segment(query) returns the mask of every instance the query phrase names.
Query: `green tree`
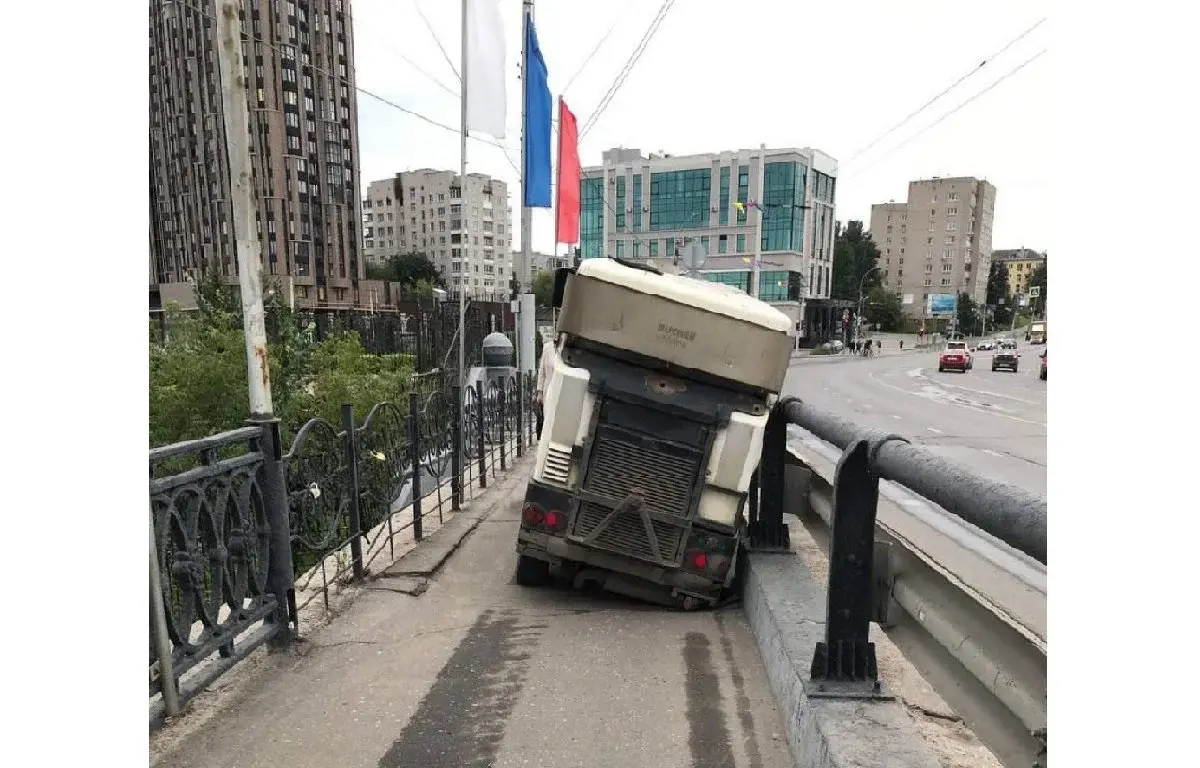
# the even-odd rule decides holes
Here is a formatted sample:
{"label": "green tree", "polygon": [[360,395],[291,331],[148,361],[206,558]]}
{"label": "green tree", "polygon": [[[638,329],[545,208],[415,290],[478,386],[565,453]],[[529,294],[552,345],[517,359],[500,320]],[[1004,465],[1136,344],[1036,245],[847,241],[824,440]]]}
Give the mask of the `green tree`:
{"label": "green tree", "polygon": [[1031,276],[1029,282],[1030,287],[1037,287],[1039,290],[1039,296],[1035,299],[1031,299],[1031,306],[1038,308],[1037,314],[1044,314],[1047,298],[1047,263],[1044,261],[1036,267]]}
{"label": "green tree", "polygon": [[408,291],[420,291],[426,283],[431,296],[432,287],[446,288],[444,279],[434,263],[424,254],[417,252],[409,252],[388,257],[382,264],[369,264],[366,271],[368,279],[381,280],[397,284]]}
{"label": "green tree", "polygon": [[979,307],[968,293],[959,293],[957,301],[956,330],[961,333],[968,334],[976,332],[980,322]]}
{"label": "green tree", "polygon": [[993,311],[992,320],[998,325],[1006,325],[1011,321],[1013,308],[1014,300],[1008,289],[1008,276],[1006,266],[1000,262],[993,262],[990,269],[987,284],[986,303]]}
{"label": "green tree", "polygon": [[537,306],[546,307],[551,307],[553,299],[554,275],[551,271],[542,270],[535,275],[532,282],[532,292],[535,296],[535,302]]}
{"label": "green tree", "polygon": [[865,232],[862,221],[850,221],[843,227],[839,222],[836,234],[832,274],[831,294],[833,298],[858,301],[859,297],[860,285],[864,293],[868,293],[873,289],[881,285],[882,275],[879,269],[871,270],[879,265],[880,252],[869,232]]}
{"label": "green tree", "polygon": [[878,324],[880,330],[888,332],[896,331],[902,328],[904,321],[901,297],[879,285],[871,290],[865,301],[864,308],[864,314],[868,323]]}

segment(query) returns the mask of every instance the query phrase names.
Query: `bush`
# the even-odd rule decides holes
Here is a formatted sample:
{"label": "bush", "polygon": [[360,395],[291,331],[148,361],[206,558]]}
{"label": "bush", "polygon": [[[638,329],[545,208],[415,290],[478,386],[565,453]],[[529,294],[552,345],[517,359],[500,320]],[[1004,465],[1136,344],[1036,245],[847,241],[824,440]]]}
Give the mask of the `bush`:
{"label": "bush", "polygon": [[[245,425],[249,414],[245,345],[240,318],[229,309],[201,300],[199,312],[183,313],[173,308],[168,310],[168,334],[165,344],[155,327],[151,327],[149,420],[151,446],[161,446],[185,440],[196,439]],[[352,403],[357,418],[362,420],[373,405],[385,400],[403,404],[412,385],[413,361],[409,355],[373,355],[366,352],[356,332],[337,333],[319,343],[314,340],[312,326],[273,300],[268,306],[268,344],[273,406],[287,440],[310,418],[318,416],[338,425],[341,403]]]}

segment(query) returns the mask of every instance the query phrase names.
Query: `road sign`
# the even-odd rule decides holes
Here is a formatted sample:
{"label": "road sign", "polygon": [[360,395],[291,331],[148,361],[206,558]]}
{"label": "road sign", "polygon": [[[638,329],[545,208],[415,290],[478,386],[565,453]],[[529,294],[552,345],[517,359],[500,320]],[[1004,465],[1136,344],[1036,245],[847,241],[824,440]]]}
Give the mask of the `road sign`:
{"label": "road sign", "polygon": [[1029,289],[1028,294],[1030,298],[1036,298],[1040,297],[1040,286],[1031,286]]}
{"label": "road sign", "polygon": [[957,311],[957,294],[950,293],[948,294],[930,294],[927,301],[927,315],[933,317],[951,317],[955,315]]}

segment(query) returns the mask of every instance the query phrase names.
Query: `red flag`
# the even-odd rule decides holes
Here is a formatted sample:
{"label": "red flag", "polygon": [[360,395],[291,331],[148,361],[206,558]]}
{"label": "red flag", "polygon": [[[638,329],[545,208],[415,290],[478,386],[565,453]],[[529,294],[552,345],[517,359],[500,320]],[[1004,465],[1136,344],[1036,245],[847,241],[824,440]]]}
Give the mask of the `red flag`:
{"label": "red flag", "polygon": [[576,117],[567,107],[564,101],[560,97],[559,136],[556,206],[556,243],[573,244],[579,242],[581,190],[581,166],[578,151],[578,133]]}

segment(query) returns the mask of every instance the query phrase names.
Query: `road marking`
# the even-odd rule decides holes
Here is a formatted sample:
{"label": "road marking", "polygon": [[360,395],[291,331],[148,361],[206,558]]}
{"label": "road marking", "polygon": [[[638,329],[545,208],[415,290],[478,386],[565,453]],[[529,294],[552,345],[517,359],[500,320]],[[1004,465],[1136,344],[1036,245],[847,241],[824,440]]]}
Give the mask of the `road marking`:
{"label": "road marking", "polygon": [[990,449],[984,448],[982,452],[998,457],[1003,457],[1005,455]]}
{"label": "road marking", "polygon": [[892,418],[898,420],[902,420],[902,417],[898,415],[891,415]]}
{"label": "road marking", "polygon": [[993,397],[997,397],[1035,406],[1041,405],[1041,403],[1010,395],[985,390],[981,390],[940,381],[939,379],[938,384],[944,386]]}
{"label": "road marking", "polygon": [[917,368],[907,371],[906,373],[909,377],[916,378],[922,375],[923,368]]}
{"label": "road marking", "polygon": [[946,403],[979,413],[988,414],[1018,422],[1046,428],[1046,423],[1025,419],[1000,412],[995,409],[989,409],[978,407],[952,399],[948,399],[938,394],[936,387],[925,387],[924,391],[916,392],[893,385],[881,379],[873,373],[868,373],[869,378],[880,385],[907,395],[918,397],[941,403]]}
{"label": "road marking", "polygon": [[943,434],[943,431],[935,427],[926,427],[927,430],[933,433],[938,434]]}

